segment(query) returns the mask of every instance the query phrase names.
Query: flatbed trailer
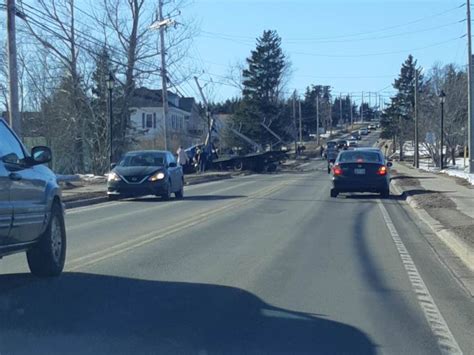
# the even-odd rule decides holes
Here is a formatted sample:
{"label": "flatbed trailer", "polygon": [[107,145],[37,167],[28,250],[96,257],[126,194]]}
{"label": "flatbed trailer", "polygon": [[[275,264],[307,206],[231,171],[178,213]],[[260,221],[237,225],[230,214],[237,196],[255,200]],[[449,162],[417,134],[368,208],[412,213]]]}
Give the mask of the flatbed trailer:
{"label": "flatbed trailer", "polygon": [[213,160],[212,167],[219,170],[228,170],[232,169],[236,171],[249,170],[257,172],[265,172],[263,171],[271,172],[276,170],[278,164],[282,161],[286,159],[287,155],[285,151],[267,151],[265,152],[242,155],[225,156],[218,159]]}

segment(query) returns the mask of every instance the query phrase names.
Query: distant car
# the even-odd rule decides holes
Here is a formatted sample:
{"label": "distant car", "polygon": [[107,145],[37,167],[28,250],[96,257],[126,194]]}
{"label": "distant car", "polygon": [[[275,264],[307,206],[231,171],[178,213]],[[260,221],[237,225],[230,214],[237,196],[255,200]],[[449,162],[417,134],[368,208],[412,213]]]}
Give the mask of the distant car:
{"label": "distant car", "polygon": [[369,130],[376,130],[377,128],[376,124],[369,124],[368,127]]}
{"label": "distant car", "polygon": [[43,277],[58,276],[63,271],[66,255],[66,233],[64,217],[64,209],[56,176],[47,166],[43,165],[51,160],[51,150],[46,147],[34,147],[29,155],[19,139],[7,125],[5,121],[0,118],[0,258],[7,255],[22,252],[26,252],[29,269],[34,275]]}
{"label": "distant car", "polygon": [[367,128],[363,128],[359,130],[359,135],[368,135],[369,132]]}
{"label": "distant car", "polygon": [[350,148],[354,148],[358,146],[357,140],[355,139],[349,139],[347,142],[348,147]]}
{"label": "distant car", "polygon": [[344,151],[340,152],[332,168],[333,174],[333,187],[330,193],[331,197],[337,197],[339,193],[348,192],[376,192],[380,193],[382,197],[389,197],[390,191],[390,178],[389,169],[392,164],[385,161],[385,157],[379,149],[369,149],[357,148],[359,149]]}
{"label": "distant car", "polygon": [[327,171],[329,175],[330,174],[332,166],[336,160],[339,153],[339,149],[338,151],[337,147],[333,147],[326,150],[327,167]]}
{"label": "distant car", "polygon": [[347,142],[348,141],[344,139],[340,139],[338,140],[337,141],[337,145],[338,149],[346,149],[348,147]]}
{"label": "distant car", "polygon": [[174,156],[169,151],[159,151],[149,150],[147,151],[134,151],[126,153],[119,163],[114,166],[108,176],[108,196],[111,201],[123,196],[128,197],[136,196],[153,195],[159,196],[165,200],[169,200],[173,192],[176,198],[183,198],[184,192],[184,181],[182,168],[178,166]]}

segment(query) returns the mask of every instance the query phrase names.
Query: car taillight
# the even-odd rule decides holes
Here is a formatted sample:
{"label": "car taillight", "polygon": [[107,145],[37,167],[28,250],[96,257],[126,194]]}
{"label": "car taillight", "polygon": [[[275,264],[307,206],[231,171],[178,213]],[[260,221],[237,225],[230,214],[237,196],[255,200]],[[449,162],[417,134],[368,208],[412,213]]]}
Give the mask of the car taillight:
{"label": "car taillight", "polygon": [[377,174],[383,176],[387,174],[387,168],[386,166],[383,166],[379,167],[379,168],[377,172]]}
{"label": "car taillight", "polygon": [[338,176],[342,175],[343,171],[339,165],[337,165],[333,167],[333,172],[334,176]]}

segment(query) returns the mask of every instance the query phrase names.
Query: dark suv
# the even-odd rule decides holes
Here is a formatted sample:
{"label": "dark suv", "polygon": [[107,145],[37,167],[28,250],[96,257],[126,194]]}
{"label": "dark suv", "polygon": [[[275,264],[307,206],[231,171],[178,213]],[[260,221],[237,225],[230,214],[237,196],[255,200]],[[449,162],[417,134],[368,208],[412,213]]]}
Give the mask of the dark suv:
{"label": "dark suv", "polygon": [[61,199],[61,194],[55,174],[44,164],[51,160],[51,152],[49,148],[40,146],[32,149],[31,154],[28,154],[24,146],[2,118],[0,118],[0,258],[7,255],[20,252],[26,252],[29,268],[34,275],[41,276],[58,276],[64,268],[66,253],[66,237],[63,205]]}

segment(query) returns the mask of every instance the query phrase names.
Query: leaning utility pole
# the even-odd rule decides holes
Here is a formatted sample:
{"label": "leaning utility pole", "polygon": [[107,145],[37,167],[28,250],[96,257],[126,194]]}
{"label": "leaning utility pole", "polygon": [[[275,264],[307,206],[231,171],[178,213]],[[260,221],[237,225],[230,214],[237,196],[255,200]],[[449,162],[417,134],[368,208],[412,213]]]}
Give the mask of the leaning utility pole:
{"label": "leaning utility pole", "polygon": [[319,131],[320,131],[319,113],[319,96],[316,96],[316,119],[317,137],[317,145],[319,145],[320,141]]}
{"label": "leaning utility pole", "polygon": [[415,148],[414,153],[414,166],[419,169],[419,128],[418,123],[419,125],[418,114],[418,92],[419,70],[415,68],[415,79],[414,100],[414,111],[415,135],[414,144]]}
{"label": "leaning utility pole", "polygon": [[[168,134],[167,130],[168,118],[168,106],[167,83],[166,58],[165,46],[165,42],[164,31],[166,26],[162,25],[159,28],[160,41],[161,63],[162,92],[163,116],[163,123],[164,133],[164,149],[168,151]],[[163,15],[163,0],[159,0],[158,12],[159,17],[158,19],[159,23],[163,23],[164,20]]]}
{"label": "leaning utility pole", "polygon": [[471,9],[470,5],[471,1],[467,0],[467,27],[468,49],[468,110],[468,140],[469,162],[469,171],[472,175],[474,172],[474,151],[473,153],[474,145],[474,116],[473,97],[472,99],[473,91],[473,84],[472,61],[471,24]]}
{"label": "leaning utility pole", "polygon": [[8,58],[9,92],[8,100],[9,122],[10,125],[17,135],[21,136],[21,119],[19,111],[18,77],[17,70],[16,36],[15,21],[16,11],[15,0],[7,0],[7,34],[8,38],[7,45]]}

